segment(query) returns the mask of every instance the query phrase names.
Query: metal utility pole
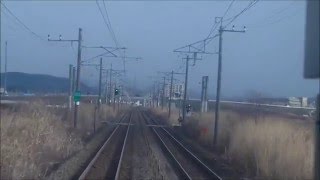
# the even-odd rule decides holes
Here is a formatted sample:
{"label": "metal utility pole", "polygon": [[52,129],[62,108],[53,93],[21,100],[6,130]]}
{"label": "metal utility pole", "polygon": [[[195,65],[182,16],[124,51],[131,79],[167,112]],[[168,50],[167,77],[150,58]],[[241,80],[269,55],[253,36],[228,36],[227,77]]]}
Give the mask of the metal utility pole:
{"label": "metal utility pole", "polygon": [[220,99],[221,83],[222,65],[222,38],[223,32],[239,32],[243,33],[245,32],[245,28],[244,26],[244,30],[238,31],[239,30],[234,30],[234,25],[232,29],[233,30],[227,30],[223,27],[222,26],[223,18],[218,18],[220,19],[219,38],[219,50],[218,54],[219,59],[218,60],[218,70],[217,85],[216,102],[215,109],[215,113],[214,132],[214,146],[218,145],[217,144],[218,128],[219,117],[220,105]]}
{"label": "metal utility pole", "polygon": [[98,104],[97,102],[98,106],[98,110],[100,108],[101,102],[102,87],[102,71],[103,69],[102,58],[100,58],[100,64],[99,79],[99,83],[98,98]]}
{"label": "metal utility pole", "polygon": [[73,67],[72,70],[72,75],[73,79],[72,86],[72,93],[76,92],[75,91],[76,83],[76,67]]}
{"label": "metal utility pole", "polygon": [[[48,35],[48,41],[63,42],[78,42],[78,46],[77,63],[76,80],[76,84],[75,91],[78,92],[80,91],[80,74],[81,62],[81,58],[82,40],[82,30],[83,29],[79,28],[78,37],[78,39],[74,40],[62,40],[62,36],[60,34],[59,39],[55,40],[51,40],[50,37],[50,35]],[[74,111],[74,125],[75,129],[77,127],[78,113],[79,106],[80,102],[75,102]]]}
{"label": "metal utility pole", "polygon": [[8,62],[7,57],[7,40],[5,43],[5,65],[4,80],[4,94],[8,93],[7,92],[7,60]]}
{"label": "metal utility pole", "polygon": [[168,118],[170,118],[171,114],[171,110],[172,96],[172,92],[173,88],[172,90],[173,86],[173,76],[174,72],[172,69],[171,76],[170,85],[169,100],[169,107],[168,114]]}
{"label": "metal utility pole", "polygon": [[207,96],[208,82],[208,76],[203,76],[202,79],[202,86],[201,101],[201,110],[202,114],[203,112],[207,112],[208,100]]}
{"label": "metal utility pole", "polygon": [[159,82],[157,89],[157,107],[159,107],[160,99],[160,84]]}
{"label": "metal utility pole", "polygon": [[155,108],[155,97],[156,89],[156,85],[154,81],[153,90],[153,92],[152,95],[153,93],[152,98],[152,107]]}
{"label": "metal utility pole", "polygon": [[166,81],[166,77],[164,75],[163,80],[163,85],[162,92],[163,90],[162,95],[162,97],[161,102],[162,100],[161,105],[161,107],[163,111],[164,105],[165,91],[165,87],[166,83],[165,85]]}
{"label": "metal utility pole", "polygon": [[108,103],[110,106],[111,102],[112,94],[113,93],[112,90],[112,64],[111,62],[110,74],[109,79],[110,77],[109,82],[109,89],[110,87],[109,94],[109,98]]}
{"label": "metal utility pole", "polygon": [[117,98],[118,100],[117,104],[118,112],[120,107],[120,102],[122,94],[122,86],[119,86],[120,93]]}
{"label": "metal utility pole", "polygon": [[185,109],[186,105],[187,91],[188,78],[189,60],[189,55],[187,55],[186,61],[186,65],[185,78],[185,82],[184,93],[183,104],[182,109],[183,107],[182,114],[183,112],[182,117],[182,121],[185,122],[186,108]]}
{"label": "metal utility pole", "polygon": [[69,97],[68,102],[69,100],[68,105],[69,110],[71,113],[72,107],[72,102],[73,88],[72,90],[73,86],[73,67],[70,63],[69,68],[69,90],[68,97],[69,95],[68,99]]}
{"label": "metal utility pole", "polygon": [[[76,90],[77,92],[80,91],[80,74],[81,70],[80,72],[81,66],[81,50],[82,34],[82,30],[83,29],[79,28],[78,41],[78,48],[77,65],[77,73],[76,86]],[[78,113],[79,106],[80,102],[75,102],[74,115],[74,127],[77,127]]]}
{"label": "metal utility pole", "polygon": [[115,94],[116,84],[116,80],[114,83],[114,87],[112,92],[113,94],[113,111],[115,111],[115,101],[116,97]]}
{"label": "metal utility pole", "polygon": [[105,84],[105,96],[104,94],[105,100],[106,105],[108,101],[108,75],[109,71],[107,69],[106,71],[106,75],[105,79],[106,77]]}
{"label": "metal utility pole", "polygon": [[96,120],[98,115],[100,111],[101,100],[101,96],[102,80],[102,72],[103,68],[102,63],[102,58],[100,58],[99,71],[99,82],[98,97],[97,102],[95,106],[94,115],[94,120],[93,124],[94,130],[94,134],[96,131]]}
{"label": "metal utility pole", "polygon": [[220,98],[221,80],[222,56],[222,32],[223,34],[222,27],[222,18],[221,21],[219,32],[219,52],[218,57],[219,55],[218,64],[218,69],[217,86],[216,96],[215,111],[215,115],[214,132],[214,145],[217,145],[218,126],[219,117],[220,105]]}

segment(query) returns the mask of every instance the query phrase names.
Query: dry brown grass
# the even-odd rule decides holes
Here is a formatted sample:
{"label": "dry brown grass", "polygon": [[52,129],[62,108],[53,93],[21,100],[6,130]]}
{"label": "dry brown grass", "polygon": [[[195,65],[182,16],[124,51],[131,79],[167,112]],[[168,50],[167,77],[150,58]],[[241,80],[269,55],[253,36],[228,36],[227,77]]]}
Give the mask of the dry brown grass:
{"label": "dry brown grass", "polygon": [[250,170],[255,169],[255,174],[267,177],[271,179],[312,179],[313,175],[314,155],[314,132],[312,123],[304,122],[291,121],[287,119],[264,119],[266,120],[261,120],[256,123],[252,120],[248,120],[241,123],[236,124],[233,130],[229,147],[229,152],[231,157],[240,162],[243,162],[244,166]]}
{"label": "dry brown grass", "polygon": [[[220,118],[218,136],[218,144],[220,152],[231,161],[240,166],[246,171],[248,175],[252,175],[262,177],[268,179],[313,179],[314,149],[314,122],[308,121],[293,120],[287,118],[272,116],[255,117],[250,115],[239,114],[231,111],[221,111]],[[195,114],[186,121],[184,128],[184,132],[201,144],[208,146],[212,146],[213,139],[214,117],[214,113],[205,113],[203,114]],[[154,112],[158,114],[166,113],[155,109]]]}
{"label": "dry brown grass", "polygon": [[155,113],[155,114],[159,116],[163,119],[166,119],[168,124],[172,125],[176,125],[180,123],[178,121],[179,115],[179,109],[175,108],[172,108],[171,110],[171,114],[169,120],[168,117],[168,110],[164,108],[165,109],[161,109],[160,107],[158,108],[154,108],[150,110]]}
{"label": "dry brown grass", "polygon": [[[88,105],[82,104],[80,109],[78,126],[77,130],[72,128],[72,118],[66,109],[50,109],[46,108],[44,103],[37,102],[25,106],[21,106],[10,109],[1,109],[1,179],[43,179],[51,170],[54,166],[62,162],[68,158],[73,154],[84,148],[84,143],[83,139],[92,133],[94,109],[92,105]],[[117,113],[113,112],[110,107],[103,106],[98,114],[97,129],[100,125],[99,121],[114,118]]]}
{"label": "dry brown grass", "polygon": [[76,137],[61,120],[61,117],[55,115],[44,107],[44,105],[40,103],[35,103],[30,105],[16,108],[13,110],[1,110],[1,179],[35,179],[44,178],[50,167],[66,158],[83,147],[81,139]]}

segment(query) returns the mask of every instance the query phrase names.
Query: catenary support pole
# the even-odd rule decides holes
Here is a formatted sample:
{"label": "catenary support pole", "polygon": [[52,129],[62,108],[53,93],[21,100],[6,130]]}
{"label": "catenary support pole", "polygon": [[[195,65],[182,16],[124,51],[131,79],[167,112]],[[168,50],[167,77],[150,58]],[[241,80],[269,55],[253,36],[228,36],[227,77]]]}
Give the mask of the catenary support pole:
{"label": "catenary support pole", "polygon": [[68,100],[68,106],[70,113],[72,109],[72,100],[73,90],[72,92],[73,84],[73,67],[70,63],[69,68],[69,85]]}
{"label": "catenary support pole", "polygon": [[[219,45],[218,62],[218,69],[217,86],[216,100],[215,107],[215,114],[214,131],[214,141],[213,143],[216,147],[217,143],[218,127],[219,116],[220,104],[220,96],[221,84],[221,80],[222,62],[222,35],[223,31],[222,28],[222,24],[220,26],[219,33]],[[221,24],[222,22],[222,20],[221,19]]]}
{"label": "catenary support pole", "polygon": [[[78,41],[78,47],[77,64],[77,70],[76,74],[77,72],[76,87],[76,91],[80,91],[80,74],[81,70],[80,72],[81,66],[81,55],[82,39],[82,30],[83,29],[79,28]],[[79,108],[80,102],[75,102],[74,115],[74,125],[75,129],[77,127],[78,115]]]}
{"label": "catenary support pole", "polygon": [[187,55],[186,62],[185,80],[184,95],[183,99],[182,112],[182,119],[183,123],[185,122],[186,110],[186,106],[187,92],[188,76],[189,59],[189,55]]}
{"label": "catenary support pole", "polygon": [[166,77],[163,77],[163,84],[162,93],[162,97],[161,102],[162,100],[161,105],[162,111],[164,107],[165,91],[166,79]]}
{"label": "catenary support pole", "polygon": [[72,71],[73,82],[72,83],[72,93],[74,93],[76,88],[75,89],[76,85],[76,67],[73,66]]}
{"label": "catenary support pole", "polygon": [[171,74],[170,86],[169,99],[169,105],[168,118],[170,118],[171,114],[171,108],[172,98],[172,94],[173,88],[172,90],[173,86],[173,77],[174,71],[172,71]]}
{"label": "catenary support pole", "polygon": [[102,91],[102,73],[103,67],[102,58],[100,58],[100,62],[99,77],[99,83],[98,98],[98,103],[97,101],[98,107],[98,111],[100,108],[101,103],[102,99],[101,101]]}
{"label": "catenary support pole", "polygon": [[4,94],[8,93],[7,92],[7,63],[8,65],[7,50],[8,44],[6,40],[5,45],[5,65],[4,69],[5,67],[4,74]]}

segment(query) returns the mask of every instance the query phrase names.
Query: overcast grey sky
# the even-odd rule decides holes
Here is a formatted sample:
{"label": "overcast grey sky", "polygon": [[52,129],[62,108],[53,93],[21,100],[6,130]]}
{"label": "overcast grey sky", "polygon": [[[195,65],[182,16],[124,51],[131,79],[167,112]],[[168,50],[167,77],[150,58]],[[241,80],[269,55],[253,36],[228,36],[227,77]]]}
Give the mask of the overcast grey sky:
{"label": "overcast grey sky", "polygon": [[[273,96],[314,96],[319,90],[319,80],[305,80],[302,75],[303,69],[304,45],[305,1],[260,1],[253,7],[244,13],[232,24],[241,29],[244,24],[247,28],[247,33],[223,33],[223,55],[222,96],[242,96],[249,90],[253,90]],[[126,63],[130,84],[136,83],[136,87],[145,88],[151,85],[151,79],[147,77],[155,75],[157,71],[184,70],[183,62],[178,54],[173,53],[173,49],[204,38],[207,36],[216,16],[222,16],[231,1],[154,1],[150,2],[144,1],[113,1],[106,3],[113,29],[120,45],[128,48],[127,56],[141,56],[144,60],[140,62],[130,62]],[[15,1],[11,2],[3,1],[6,6],[22,21],[31,29],[45,39],[49,33],[52,38],[58,38],[60,33],[66,39],[77,39],[78,27],[83,29],[83,44],[89,46],[115,46],[104,23],[95,1],[51,1],[47,2],[35,1]],[[22,72],[47,74],[67,77],[68,71],[68,64],[75,64],[77,44],[71,47],[70,43],[54,43],[41,40],[29,33],[1,6],[1,49],[4,50],[4,42],[8,40],[8,70]],[[191,91],[200,91],[201,76],[209,75],[209,90],[213,95],[216,89],[217,55],[210,55],[197,62],[195,66],[191,66],[189,82]],[[81,74],[83,81],[96,85],[98,74],[92,67],[84,67]],[[225,18],[232,17],[248,5],[251,1],[235,1]],[[83,49],[83,60],[104,52],[101,50],[95,50]],[[106,68],[112,62],[114,67],[119,69],[123,67],[119,59],[104,59]],[[214,39],[207,48],[212,52],[218,50],[218,41]]]}

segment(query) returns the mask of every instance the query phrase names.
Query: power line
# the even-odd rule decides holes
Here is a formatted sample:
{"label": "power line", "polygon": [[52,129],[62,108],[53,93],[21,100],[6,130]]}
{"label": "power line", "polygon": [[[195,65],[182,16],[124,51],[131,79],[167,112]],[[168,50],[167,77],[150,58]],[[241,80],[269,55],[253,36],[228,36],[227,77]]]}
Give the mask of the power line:
{"label": "power line", "polygon": [[32,34],[42,40],[45,41],[42,37],[33,31],[21,21],[18,17],[14,15],[8,7],[7,8],[5,4],[1,2],[1,3],[6,10],[19,22],[22,26]]}
{"label": "power line", "polygon": [[[207,37],[205,38],[209,38],[212,34],[217,28],[218,26],[218,22],[215,21],[215,22],[212,27]],[[235,1],[236,0],[232,0],[225,12],[223,16],[223,18],[225,17],[231,8],[233,4]],[[207,44],[209,43],[214,39],[209,39],[209,40],[205,42],[206,43],[201,45],[198,47],[202,49],[206,44]]]}
{"label": "power line", "polygon": [[115,41],[116,46],[118,47],[119,45],[116,37],[112,27],[111,22],[109,18],[108,12],[105,4],[105,0],[103,0],[103,3],[106,15],[107,19],[109,23],[109,28],[110,26],[111,33]]}
{"label": "power line", "polygon": [[231,20],[231,21],[227,23],[228,24],[224,26],[224,28],[228,26],[229,25],[234,21],[242,14],[248,10],[256,4],[259,0],[255,0],[251,2],[250,2],[248,6],[241,11],[236,15],[231,18],[229,18],[223,21],[227,21]]}
{"label": "power line", "polygon": [[209,33],[206,38],[209,38],[213,32],[214,32],[217,27],[217,23],[215,22],[212,27]]}
{"label": "power line", "polygon": [[[118,45],[118,44],[115,36],[112,29],[111,24],[108,23],[108,21],[103,13],[101,8],[98,2],[98,0],[96,0],[96,3],[100,13],[106,26],[107,26],[107,28],[111,36],[111,37],[116,45],[117,47]],[[107,14],[107,10],[105,8],[105,10]]]}
{"label": "power line", "polygon": [[[262,20],[259,21],[264,23],[261,23],[257,22],[250,24],[251,29],[253,27],[257,27],[259,28],[282,22],[283,21],[286,19],[294,17],[298,15],[299,15],[299,9],[297,9],[293,12],[291,13],[286,15],[283,13],[286,11],[294,4],[292,3],[289,4],[289,5],[280,9],[278,9],[271,14],[271,15],[266,17]],[[280,17],[280,15],[285,15],[285,16]]]}
{"label": "power line", "polygon": [[[39,35],[33,31],[24,23],[16,16],[14,14],[3,2],[1,2],[1,6],[2,4],[3,6],[8,12],[16,21],[13,21],[18,27],[19,25],[23,27],[23,29],[30,33],[44,42],[47,42],[47,40],[46,40]],[[10,16],[4,11],[0,11],[3,13],[10,18]],[[62,47],[68,47],[66,46],[59,46]]]}
{"label": "power line", "polygon": [[98,2],[98,0],[96,0],[96,3],[100,13],[104,21],[104,22],[108,29],[110,33],[111,33],[109,25],[106,20],[103,13],[102,12],[101,8]]}
{"label": "power line", "polygon": [[229,5],[227,9],[222,17],[224,18],[230,9],[232,5],[235,1],[236,0],[233,0]]}

